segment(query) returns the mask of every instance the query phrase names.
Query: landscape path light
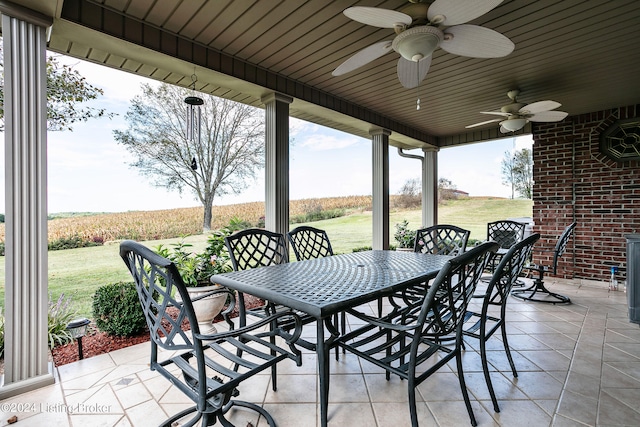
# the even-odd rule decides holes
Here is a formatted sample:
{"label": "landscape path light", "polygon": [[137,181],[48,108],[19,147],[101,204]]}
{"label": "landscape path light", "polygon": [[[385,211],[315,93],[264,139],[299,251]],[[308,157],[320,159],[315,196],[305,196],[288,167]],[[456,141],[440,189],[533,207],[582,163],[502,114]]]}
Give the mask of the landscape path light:
{"label": "landscape path light", "polygon": [[79,359],[82,361],[83,357],[82,338],[86,335],[88,327],[90,320],[86,318],[80,318],[70,322],[66,328],[69,332],[72,338],[78,341],[78,347]]}

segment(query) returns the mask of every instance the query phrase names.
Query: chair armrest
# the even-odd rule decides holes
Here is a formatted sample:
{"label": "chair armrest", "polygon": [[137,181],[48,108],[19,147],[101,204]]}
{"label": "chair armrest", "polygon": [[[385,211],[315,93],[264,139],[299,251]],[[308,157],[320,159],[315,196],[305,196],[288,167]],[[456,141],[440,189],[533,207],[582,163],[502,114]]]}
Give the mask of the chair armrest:
{"label": "chair armrest", "polygon": [[219,332],[211,334],[194,334],[194,337],[200,340],[209,341],[223,340],[227,338],[237,337],[268,325],[280,318],[285,317],[291,317],[295,324],[295,327],[292,333],[279,333],[286,340],[288,344],[293,344],[298,340],[301,335],[302,329],[302,322],[298,314],[291,312],[280,312],[282,313],[277,313],[246,326],[224,332]]}

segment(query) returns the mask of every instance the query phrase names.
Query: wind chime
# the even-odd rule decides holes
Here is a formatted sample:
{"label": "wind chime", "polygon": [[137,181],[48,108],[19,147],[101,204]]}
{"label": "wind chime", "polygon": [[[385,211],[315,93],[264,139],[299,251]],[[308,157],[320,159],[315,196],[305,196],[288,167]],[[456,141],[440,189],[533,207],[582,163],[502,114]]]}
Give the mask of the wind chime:
{"label": "wind chime", "polygon": [[[204,103],[203,99],[195,96],[195,86],[197,79],[195,73],[191,76],[192,80],[190,87],[192,91],[192,95],[185,98],[184,101],[187,105],[186,126],[186,138],[189,143],[197,142],[200,146],[201,138],[201,107]],[[191,163],[191,168],[196,171],[197,168],[197,162],[195,156]]]}

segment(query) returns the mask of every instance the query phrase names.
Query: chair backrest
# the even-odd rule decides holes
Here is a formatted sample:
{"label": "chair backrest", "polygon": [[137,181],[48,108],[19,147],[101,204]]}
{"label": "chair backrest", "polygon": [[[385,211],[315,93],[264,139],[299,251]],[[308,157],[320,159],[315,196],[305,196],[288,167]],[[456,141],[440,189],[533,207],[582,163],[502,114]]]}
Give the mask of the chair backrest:
{"label": "chair backrest", "polygon": [[323,230],[308,226],[299,226],[287,233],[288,238],[297,260],[305,260],[324,257],[333,255],[332,247],[329,239],[327,233]]}
{"label": "chair backrest", "polygon": [[523,239],[526,225],[524,223],[508,220],[502,220],[500,221],[490,222],[487,226],[487,240],[491,240],[496,242],[501,246],[499,248],[508,249]]}
{"label": "chair backrest", "polygon": [[225,237],[225,241],[231,260],[234,271],[285,263],[288,262],[288,252],[286,242],[283,234],[273,232],[262,229],[251,228],[237,232],[230,236]]}
{"label": "chair backrest", "polygon": [[[191,300],[181,277],[175,264],[167,259],[162,257],[146,247],[134,241],[127,240],[120,243],[120,255],[127,266],[134,280],[140,301],[146,320],[152,342],[152,348],[156,345],[165,349],[176,350],[192,350],[197,347],[202,351],[201,342],[193,338],[194,334],[200,333]],[[191,332],[184,332],[181,326],[185,318],[190,323]],[[229,291],[229,298],[236,303],[233,296]],[[168,307],[172,307],[172,313],[167,312]]]}
{"label": "chair backrest", "polygon": [[506,302],[512,288],[530,257],[534,244],[540,239],[540,234],[535,233],[529,236],[525,239],[512,246],[505,255],[503,255],[489,282],[485,296],[485,308],[487,304],[500,305]]}
{"label": "chair backrest", "polygon": [[566,249],[569,240],[572,235],[577,223],[573,221],[573,223],[566,227],[559,238],[557,242],[554,250],[553,269],[553,274],[555,275],[557,271],[557,266],[559,258],[563,255]]}
{"label": "chair backrest", "polygon": [[467,242],[471,231],[452,225],[435,225],[416,230],[416,237],[413,251],[438,255],[451,255],[455,256],[463,253],[466,249]]}
{"label": "chair backrest", "polygon": [[463,253],[448,261],[431,284],[423,303],[417,321],[422,327],[422,335],[442,337],[460,333],[465,314],[468,304],[474,293],[477,285],[490,259],[500,246],[494,242],[485,242]]}

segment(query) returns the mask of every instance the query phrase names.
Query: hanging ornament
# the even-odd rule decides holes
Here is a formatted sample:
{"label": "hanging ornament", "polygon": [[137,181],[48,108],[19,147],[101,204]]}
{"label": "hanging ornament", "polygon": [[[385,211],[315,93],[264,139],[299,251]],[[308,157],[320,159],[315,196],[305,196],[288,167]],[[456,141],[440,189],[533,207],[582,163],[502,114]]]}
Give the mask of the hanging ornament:
{"label": "hanging ornament", "polygon": [[[195,73],[191,76],[192,80],[190,87],[194,95],[185,98],[184,101],[187,105],[186,128],[186,136],[188,143],[196,142],[200,145],[201,137],[201,107],[204,103],[203,100],[195,95],[195,84],[197,80]],[[193,162],[192,167],[193,169]]]}

